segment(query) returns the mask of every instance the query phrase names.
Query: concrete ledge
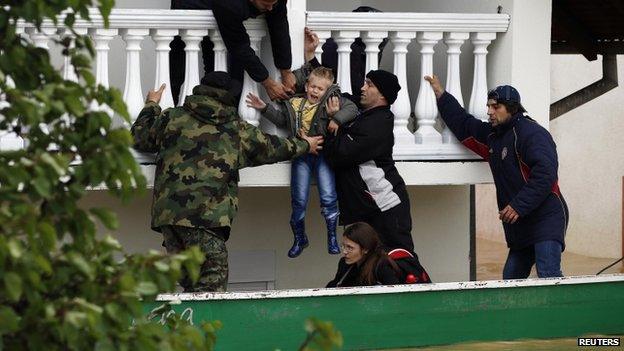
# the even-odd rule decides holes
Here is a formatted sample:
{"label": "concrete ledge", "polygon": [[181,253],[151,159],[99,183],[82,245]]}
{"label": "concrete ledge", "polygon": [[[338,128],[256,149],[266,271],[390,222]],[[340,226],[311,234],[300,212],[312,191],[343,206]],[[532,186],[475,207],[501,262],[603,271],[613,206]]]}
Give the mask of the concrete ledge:
{"label": "concrete ledge", "polygon": [[[461,185],[491,183],[492,179],[488,163],[479,161],[465,162],[406,162],[396,162],[397,168],[404,179],[407,185]],[[248,168],[241,170],[239,186],[244,187],[281,187],[290,185],[290,162]],[[147,179],[148,187],[153,187],[155,165],[143,165],[142,169]],[[104,188],[97,188],[93,190],[101,190]]]}

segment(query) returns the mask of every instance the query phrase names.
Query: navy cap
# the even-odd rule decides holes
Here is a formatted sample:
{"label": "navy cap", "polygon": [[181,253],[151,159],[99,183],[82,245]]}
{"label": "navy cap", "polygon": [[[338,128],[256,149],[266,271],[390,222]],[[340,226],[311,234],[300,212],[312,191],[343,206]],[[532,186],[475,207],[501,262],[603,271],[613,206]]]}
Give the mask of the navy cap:
{"label": "navy cap", "polygon": [[503,85],[498,87],[488,92],[488,99],[492,99],[498,102],[514,102],[518,104],[520,108],[520,112],[526,112],[526,110],[522,107],[521,102],[521,98],[519,92],[513,87],[509,85]]}

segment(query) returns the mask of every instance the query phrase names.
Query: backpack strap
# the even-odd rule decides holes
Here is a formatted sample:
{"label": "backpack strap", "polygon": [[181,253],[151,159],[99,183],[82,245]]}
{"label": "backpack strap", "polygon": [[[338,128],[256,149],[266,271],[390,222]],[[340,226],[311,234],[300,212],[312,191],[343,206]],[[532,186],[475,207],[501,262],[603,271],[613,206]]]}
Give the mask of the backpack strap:
{"label": "backpack strap", "polygon": [[409,257],[413,258],[414,256],[407,250],[400,248],[399,248],[391,250],[388,254],[388,256],[394,260],[396,260]]}

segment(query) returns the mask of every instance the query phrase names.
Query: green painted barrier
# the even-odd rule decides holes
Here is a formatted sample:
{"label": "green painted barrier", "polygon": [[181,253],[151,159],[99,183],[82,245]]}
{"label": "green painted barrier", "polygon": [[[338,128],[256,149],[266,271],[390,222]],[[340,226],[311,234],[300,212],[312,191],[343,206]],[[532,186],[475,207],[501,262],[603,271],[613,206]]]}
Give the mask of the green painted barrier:
{"label": "green painted barrier", "polygon": [[[579,277],[542,280],[447,283],[416,286],[377,287],[342,289],[295,290],[255,293],[195,294],[162,295],[163,300],[182,300],[174,309],[197,324],[203,320],[221,320],[224,327],[218,332],[217,350],[296,350],[306,336],[303,325],[306,318],[311,317],[333,322],[338,330],[344,335],[344,350],[386,349],[449,344],[474,341],[490,341],[571,337],[593,334],[624,334],[624,275],[611,275],[603,277]],[[156,307],[156,303],[145,307],[150,310]]]}

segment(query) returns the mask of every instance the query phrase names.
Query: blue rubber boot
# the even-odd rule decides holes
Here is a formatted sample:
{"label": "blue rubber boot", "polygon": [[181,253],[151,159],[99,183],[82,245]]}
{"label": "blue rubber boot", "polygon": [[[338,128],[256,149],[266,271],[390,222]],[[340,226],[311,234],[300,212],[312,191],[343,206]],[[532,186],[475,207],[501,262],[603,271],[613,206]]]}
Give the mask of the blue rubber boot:
{"label": "blue rubber boot", "polygon": [[336,232],[337,225],[338,219],[338,215],[336,214],[330,217],[325,217],[327,229],[327,248],[329,254],[340,254],[341,250],[339,245],[337,241]]}
{"label": "blue rubber boot", "polygon": [[299,256],[302,252],[309,244],[308,239],[305,233],[305,222],[302,220],[297,222],[290,222],[291,226],[294,236],[294,242],[291,248],[288,252],[288,257],[295,258]]}

